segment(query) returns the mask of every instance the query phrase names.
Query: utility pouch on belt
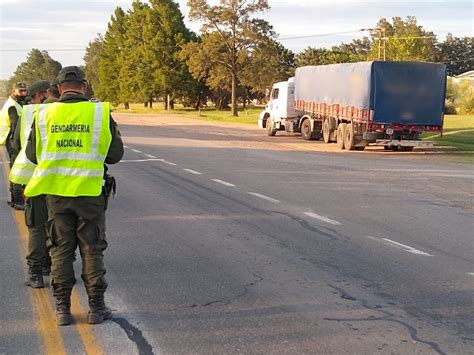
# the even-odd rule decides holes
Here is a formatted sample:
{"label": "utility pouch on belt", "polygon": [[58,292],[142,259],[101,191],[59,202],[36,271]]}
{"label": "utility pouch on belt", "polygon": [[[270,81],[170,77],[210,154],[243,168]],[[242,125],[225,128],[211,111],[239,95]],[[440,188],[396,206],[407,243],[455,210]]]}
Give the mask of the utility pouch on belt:
{"label": "utility pouch on belt", "polygon": [[105,209],[107,209],[110,196],[114,197],[114,196],[116,192],[116,181],[114,177],[110,175],[105,175],[105,182],[103,188],[103,190],[105,198]]}

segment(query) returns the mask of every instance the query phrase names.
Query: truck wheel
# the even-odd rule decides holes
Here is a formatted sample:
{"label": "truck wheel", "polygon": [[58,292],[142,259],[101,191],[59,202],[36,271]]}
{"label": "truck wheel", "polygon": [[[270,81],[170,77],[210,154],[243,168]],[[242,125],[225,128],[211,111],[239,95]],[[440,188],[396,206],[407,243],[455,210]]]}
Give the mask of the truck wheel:
{"label": "truck wheel", "polygon": [[274,130],[272,124],[271,117],[268,117],[266,121],[266,125],[267,133],[268,136],[275,136],[276,132],[275,128]]}
{"label": "truck wheel", "polygon": [[403,146],[401,150],[406,152],[410,152],[413,151],[414,147],[412,146]]}
{"label": "truck wheel", "polygon": [[331,137],[331,132],[330,128],[329,121],[327,118],[323,123],[323,139],[325,143],[329,143],[331,142],[330,135]]}
{"label": "truck wheel", "polygon": [[354,135],[353,128],[351,123],[347,124],[344,130],[344,145],[345,149],[350,150],[354,150]]}
{"label": "truck wheel", "polygon": [[312,140],[315,138],[313,134],[313,132],[311,132],[311,124],[309,119],[305,119],[302,124],[301,128],[301,132],[302,136],[305,140]]}
{"label": "truck wheel", "polygon": [[343,148],[344,150],[344,134],[347,124],[345,123],[340,123],[337,129],[337,147],[342,150]]}

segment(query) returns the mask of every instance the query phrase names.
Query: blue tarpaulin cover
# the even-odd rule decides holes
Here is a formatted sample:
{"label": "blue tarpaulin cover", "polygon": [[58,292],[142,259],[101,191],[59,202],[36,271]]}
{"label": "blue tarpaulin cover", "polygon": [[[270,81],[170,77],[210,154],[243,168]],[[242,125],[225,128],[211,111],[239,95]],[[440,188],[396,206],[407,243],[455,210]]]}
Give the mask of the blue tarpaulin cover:
{"label": "blue tarpaulin cover", "polygon": [[295,100],[301,100],[345,106],[353,106],[360,109],[373,109],[373,123],[403,124],[408,125],[441,125],[444,105],[446,78],[446,65],[437,63],[395,62],[374,61],[370,62],[349,63],[315,66],[308,66],[295,69]]}

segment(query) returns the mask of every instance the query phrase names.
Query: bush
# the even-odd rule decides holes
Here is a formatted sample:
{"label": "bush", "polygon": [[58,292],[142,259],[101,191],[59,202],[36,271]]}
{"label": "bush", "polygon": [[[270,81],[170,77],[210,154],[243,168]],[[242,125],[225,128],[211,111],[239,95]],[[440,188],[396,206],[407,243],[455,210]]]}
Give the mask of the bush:
{"label": "bush", "polygon": [[468,95],[461,100],[460,109],[461,114],[474,114],[474,93],[470,93],[472,94]]}
{"label": "bush", "polygon": [[450,100],[445,100],[445,104],[444,113],[447,114],[457,114],[455,103]]}

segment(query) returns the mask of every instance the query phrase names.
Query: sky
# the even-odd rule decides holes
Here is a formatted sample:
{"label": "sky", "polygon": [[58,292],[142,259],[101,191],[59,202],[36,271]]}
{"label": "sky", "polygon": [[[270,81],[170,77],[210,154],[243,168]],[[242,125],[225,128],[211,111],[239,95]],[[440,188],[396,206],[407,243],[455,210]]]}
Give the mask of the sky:
{"label": "sky", "polygon": [[[418,23],[426,30],[434,32],[441,42],[449,32],[457,37],[474,36],[474,23],[473,0],[401,0],[397,1],[351,0],[268,0],[271,9],[257,16],[272,24],[282,44],[296,53],[308,47],[329,47],[349,42],[368,34],[359,30],[374,27],[380,18],[415,16]],[[84,50],[90,41],[100,33],[104,34],[111,16],[117,5],[128,11],[133,1],[101,0],[90,1],[54,0],[0,0],[0,79],[7,79],[13,74],[18,64],[25,61],[30,48],[48,50],[52,58],[59,61],[63,66],[83,64]],[[200,22],[189,22],[187,0],[178,0],[187,27],[196,32],[200,31]],[[314,37],[293,39],[297,37],[314,35]],[[217,0],[209,0],[212,5]]]}

